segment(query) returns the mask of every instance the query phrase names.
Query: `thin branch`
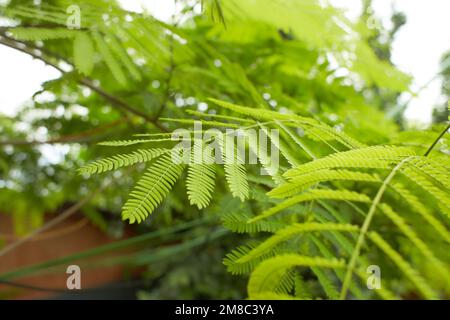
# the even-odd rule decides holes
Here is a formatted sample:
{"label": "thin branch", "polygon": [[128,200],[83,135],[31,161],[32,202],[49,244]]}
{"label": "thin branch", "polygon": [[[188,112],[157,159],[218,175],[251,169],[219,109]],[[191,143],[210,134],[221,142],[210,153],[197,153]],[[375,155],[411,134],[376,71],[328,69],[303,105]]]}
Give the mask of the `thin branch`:
{"label": "thin branch", "polygon": [[371,204],[370,208],[366,216],[362,226],[358,237],[357,242],[351,256],[350,260],[348,264],[345,276],[340,295],[340,299],[342,300],[346,298],[347,291],[350,285],[354,269],[367,233],[375,213],[376,209],[382,198],[382,197],[388,186],[396,174],[404,164],[408,162],[408,161],[415,156],[411,156],[406,158],[397,164],[392,170],[383,182]]}
{"label": "thin branch", "polygon": [[[64,227],[54,230],[46,232],[37,235],[32,239],[28,241],[40,241],[60,237],[76,231],[86,226],[89,222],[88,218],[83,218],[78,221],[74,223]],[[0,238],[6,240],[18,240],[22,238],[21,236],[15,234],[7,233],[0,233]]]}
{"label": "thin branch", "polygon": [[24,43],[22,42],[14,41],[2,34],[0,34],[0,44],[1,44],[24,53],[29,55],[34,58],[41,61],[50,66],[54,68],[60,72],[64,74],[66,72],[56,64],[46,59],[41,55],[25,47],[21,47],[17,44],[21,44],[24,45]]}
{"label": "thin branch", "polygon": [[82,79],[78,80],[79,83],[89,88],[98,94],[118,108],[122,109],[138,116],[151,123],[163,132],[167,132],[167,129],[159,123],[159,122],[148,115],[130,106],[125,102],[119,98],[107,92],[100,87],[95,85],[91,80],[87,78]]}
{"label": "thin branch", "polygon": [[447,126],[440,134],[430,146],[424,155],[424,156],[428,156],[429,154],[438,142],[450,128],[450,124],[447,125]]}
{"label": "thin branch", "polygon": [[65,220],[71,216],[76,213],[106,187],[105,186],[99,188],[95,191],[84,198],[66,210],[64,212],[48,222],[41,227],[35,230],[25,237],[6,246],[0,250],[0,257],[1,257],[25,243],[32,239],[39,234],[51,228]]}
{"label": "thin branch", "polygon": [[[95,85],[90,79],[86,78],[82,78],[77,80],[79,84],[89,88],[98,94],[103,98],[111,103],[115,107],[126,111],[138,116],[142,118],[146,121],[152,124],[163,132],[167,132],[167,129],[163,126],[155,119],[144,113],[143,112],[132,107],[124,101],[117,97],[109,93],[100,87]],[[3,34],[0,34],[0,43],[13,49],[20,51],[29,55],[36,59],[37,59],[54,68],[63,74],[68,73],[60,67],[55,63],[46,58],[41,54],[36,53],[26,47],[22,47],[17,44],[26,45],[22,42],[18,42],[9,38]],[[63,61],[69,64],[71,64],[66,61]],[[46,52],[50,55],[49,51]]]}

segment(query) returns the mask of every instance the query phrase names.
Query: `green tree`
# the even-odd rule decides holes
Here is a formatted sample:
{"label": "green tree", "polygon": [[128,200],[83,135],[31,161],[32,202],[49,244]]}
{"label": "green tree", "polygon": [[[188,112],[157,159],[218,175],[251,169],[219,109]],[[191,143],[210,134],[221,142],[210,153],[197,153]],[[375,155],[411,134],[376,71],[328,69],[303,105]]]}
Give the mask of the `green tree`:
{"label": "green tree", "polygon": [[[133,247],[134,254],[122,254],[106,262],[148,267],[140,276],[154,281],[150,293],[140,292],[141,298],[387,298],[444,298],[450,295],[449,214],[447,138],[442,126],[426,131],[405,132],[393,118],[385,115],[394,108],[398,94],[407,90],[411,79],[390,63],[390,48],[394,34],[405,21],[399,13],[394,16],[395,25],[385,43],[368,25],[364,14],[356,24],[348,20],[340,10],[315,0],[282,1],[177,1],[179,9],[169,21],[161,21],[147,13],[128,12],[112,1],[79,1],[80,27],[68,23],[70,2],[62,0],[41,2],[11,0],[0,12],[10,25],[0,30],[0,43],[39,59],[62,73],[58,78],[44,83],[32,100],[13,118],[1,116],[0,208],[13,215],[19,234],[28,234],[42,224],[44,212],[60,212],[54,219],[62,219],[77,210],[57,210],[70,204],[104,231],[119,238],[128,222],[133,224],[137,237],[84,252],[1,274],[1,281],[8,281],[71,261],[96,257],[101,261],[103,253]],[[276,169],[264,153],[258,152],[255,141],[246,141],[245,150],[256,154],[258,165],[227,161],[231,156],[226,151],[231,140],[225,129],[237,130],[246,136],[252,128],[264,133],[281,155]],[[194,143],[185,163],[175,162],[173,131],[183,127]],[[382,271],[383,288],[371,291],[366,285],[368,265],[378,265]],[[221,158],[225,164],[191,161],[209,143],[216,143],[218,150],[206,154],[206,158]],[[65,152],[62,160],[51,164],[42,154],[42,146],[57,146]],[[196,138],[195,122],[206,128],[222,129],[218,134],[202,141]],[[15,244],[0,248],[0,255],[15,248]],[[151,248],[135,247],[151,241]]]}

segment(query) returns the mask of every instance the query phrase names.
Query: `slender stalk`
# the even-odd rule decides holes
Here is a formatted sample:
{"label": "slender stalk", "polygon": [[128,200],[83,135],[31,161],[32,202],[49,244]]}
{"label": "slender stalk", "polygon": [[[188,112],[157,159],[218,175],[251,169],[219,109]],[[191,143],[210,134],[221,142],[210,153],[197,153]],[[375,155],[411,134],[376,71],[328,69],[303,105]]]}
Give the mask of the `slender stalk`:
{"label": "slender stalk", "polygon": [[352,276],[353,271],[360,253],[361,249],[363,243],[367,232],[371,223],[377,207],[387,187],[392,180],[399,169],[408,161],[415,156],[411,156],[404,159],[394,167],[390,173],[383,182],[376,195],[367,214],[363,224],[355,247],[349,262],[340,295],[341,300],[346,298],[347,291],[349,287]]}
{"label": "slender stalk", "polygon": [[23,238],[14,242],[0,250],[0,257],[1,257],[25,243],[39,234],[51,228],[65,220],[71,216],[76,213],[99,193],[103,190],[104,186],[103,188],[99,188],[94,192],[90,194],[66,210],[64,212],[48,222],[41,227],[35,230]]}
{"label": "slender stalk", "polygon": [[131,238],[114,242],[83,251],[49,260],[39,263],[30,265],[0,274],[0,280],[5,280],[22,277],[36,272],[45,269],[62,265],[67,264],[73,261],[78,261],[115,251],[139,245],[149,240],[180,232],[206,223],[211,220],[209,217],[178,224],[172,227],[158,230]]}
{"label": "slender stalk", "polygon": [[[372,203],[368,213],[365,219],[359,236],[354,250],[351,257],[350,261],[348,265],[346,274],[340,295],[340,299],[345,299],[348,288],[352,277],[352,273],[354,268],[362,246],[366,234],[374,215],[376,208],[380,201],[386,189],[390,182],[394,177],[397,171],[412,157],[408,157],[401,161],[390,173],[384,181],[382,185],[378,191]],[[434,147],[437,143],[450,128],[450,123],[440,134],[433,142],[423,156],[428,156]]]}
{"label": "slender stalk", "polygon": [[424,156],[428,156],[437,143],[444,135],[449,129],[450,128],[450,124],[447,125],[447,126],[440,134],[430,146],[426,152],[425,152]]}

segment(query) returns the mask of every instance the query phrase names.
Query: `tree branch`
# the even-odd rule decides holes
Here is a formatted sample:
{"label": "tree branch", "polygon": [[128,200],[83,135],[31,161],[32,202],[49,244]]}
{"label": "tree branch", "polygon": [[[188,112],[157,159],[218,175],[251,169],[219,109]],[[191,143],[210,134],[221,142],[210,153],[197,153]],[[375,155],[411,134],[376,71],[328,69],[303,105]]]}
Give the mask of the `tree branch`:
{"label": "tree branch", "polygon": [[[90,79],[86,78],[82,78],[77,80],[79,84],[89,88],[98,94],[107,101],[111,103],[113,107],[124,110],[135,115],[140,117],[147,122],[152,123],[156,127],[162,131],[167,133],[167,129],[158,122],[157,119],[154,119],[141,111],[134,108],[129,105],[124,101],[117,97],[109,93],[100,87],[95,85]],[[37,59],[54,68],[63,74],[68,73],[60,67],[55,63],[51,61],[43,55],[33,51],[26,47],[28,44],[14,40],[3,34],[0,34],[0,44],[2,44],[13,49],[20,51],[29,55],[36,59]],[[47,50],[48,55],[53,55]],[[71,64],[64,60],[67,64],[71,65]],[[22,46],[18,45],[21,44]]]}
{"label": "tree branch", "polygon": [[124,117],[114,121],[105,125],[98,127],[90,129],[80,133],[67,135],[52,139],[43,141],[35,140],[31,141],[23,140],[12,140],[0,141],[0,145],[29,145],[50,144],[67,143],[78,142],[82,142],[87,141],[94,136],[118,125],[128,120]]}
{"label": "tree branch", "polygon": [[446,127],[434,141],[427,150],[424,155],[424,156],[428,156],[429,154],[433,149],[438,142],[450,128],[450,124],[449,123]]}
{"label": "tree branch", "polygon": [[28,235],[6,246],[0,250],[0,257],[15,249],[36,236],[41,233],[50,229],[68,218],[79,211],[79,210],[103,190],[107,186],[104,186],[99,188],[66,210],[55,218],[51,220],[39,228],[35,230]]}

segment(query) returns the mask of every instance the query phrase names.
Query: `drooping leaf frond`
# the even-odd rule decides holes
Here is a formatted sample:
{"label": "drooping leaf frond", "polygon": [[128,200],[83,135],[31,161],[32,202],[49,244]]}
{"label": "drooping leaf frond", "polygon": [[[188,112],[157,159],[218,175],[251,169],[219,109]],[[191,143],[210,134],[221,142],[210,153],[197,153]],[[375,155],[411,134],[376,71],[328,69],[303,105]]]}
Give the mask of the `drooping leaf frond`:
{"label": "drooping leaf frond", "polygon": [[402,169],[402,174],[406,176],[411,182],[415,184],[427,193],[429,193],[436,200],[442,211],[448,217],[450,217],[450,199],[448,196],[448,190],[443,190],[438,187],[420,171],[412,167],[409,166]]}
{"label": "drooping leaf frond", "polygon": [[314,171],[301,176],[297,176],[289,181],[289,182],[281,185],[275,188],[268,193],[271,196],[281,198],[291,196],[302,191],[308,187],[321,182],[328,181],[355,181],[376,182],[380,182],[380,178],[376,175],[363,172],[344,170],[334,170],[324,169],[322,170]]}
{"label": "drooping leaf frond", "polygon": [[256,294],[275,291],[281,280],[290,269],[297,266],[317,267],[334,268],[340,268],[344,267],[344,261],[335,259],[327,259],[319,257],[310,257],[292,254],[286,254],[284,255],[280,255],[266,260],[260,264],[251,275],[248,284],[248,294],[250,298]]}
{"label": "drooping leaf frond", "polygon": [[174,139],[170,138],[152,138],[150,139],[144,139],[124,140],[119,140],[100,142],[99,145],[106,146],[118,147],[119,146],[128,146],[138,144],[154,142],[162,142],[175,141]]}
{"label": "drooping leaf frond", "polygon": [[316,232],[336,231],[343,232],[354,232],[358,231],[358,227],[353,225],[345,224],[321,223],[312,223],[298,223],[292,224],[285,228],[280,230],[256,247],[250,251],[244,256],[240,257],[236,262],[241,263],[251,260],[262,255],[266,253],[279,244],[298,235],[305,233]]}
{"label": "drooping leaf frond", "polygon": [[232,195],[244,201],[249,195],[249,189],[246,171],[244,163],[238,150],[236,150],[232,137],[228,135],[223,135],[223,138],[219,142],[221,145],[222,154],[226,179]]}
{"label": "drooping leaf frond", "polygon": [[9,29],[15,39],[27,41],[49,40],[54,39],[64,39],[73,38],[79,35],[81,32],[76,30],[72,30],[65,28],[28,28],[18,27]]}
{"label": "drooping leaf frond", "polygon": [[332,154],[328,156],[299,166],[286,172],[284,176],[291,178],[295,178],[297,176],[324,169],[347,168],[378,168],[385,169],[390,167],[393,163],[397,162],[406,157],[413,156],[415,155],[414,151],[408,148],[403,147],[381,146],[372,146],[374,147],[369,147],[342,152]]}
{"label": "drooping leaf frond", "polygon": [[229,272],[233,274],[248,274],[253,271],[258,264],[266,259],[277,255],[295,252],[294,248],[290,246],[278,246],[264,254],[244,262],[240,261],[241,257],[245,256],[252,250],[260,244],[260,242],[255,241],[251,241],[243,245],[241,245],[234,249],[229,253],[226,256],[223,262]]}
{"label": "drooping leaf frond", "polygon": [[423,242],[412,228],[407,224],[405,220],[394,211],[390,206],[386,204],[382,204],[380,207],[381,211],[388,217],[411,242],[412,244],[416,246],[418,250],[429,262],[433,264],[434,268],[439,276],[445,284],[445,285],[450,290],[450,274],[448,271],[448,269],[443,262],[439,260],[428,246],[427,244]]}
{"label": "drooping leaf frond", "polygon": [[89,75],[92,71],[94,66],[94,48],[93,43],[90,37],[84,32],[80,32],[75,36],[74,43],[74,63],[79,72],[85,75]]}
{"label": "drooping leaf frond", "polygon": [[237,212],[231,212],[222,216],[222,220],[225,227],[236,233],[245,233],[268,232],[274,232],[282,228],[285,225],[280,221],[259,221],[251,223],[246,222],[250,220],[248,216],[243,213]]}
{"label": "drooping leaf frond", "polygon": [[126,69],[129,73],[136,81],[140,81],[142,78],[140,73],[138,69],[132,61],[125,49],[121,46],[119,42],[115,36],[111,34],[108,34],[109,43],[108,44],[111,49],[118,58],[120,62]]}
{"label": "drooping leaf frond", "polygon": [[127,85],[127,80],[119,62],[118,62],[110,48],[104,38],[97,32],[93,32],[93,38],[96,44],[97,48],[106,64],[110,70],[115,79],[123,86]]}
{"label": "drooping leaf frond", "polygon": [[330,200],[352,201],[361,202],[370,202],[370,198],[364,194],[362,194],[347,190],[336,190],[318,189],[314,189],[301,194],[290,198],[282,202],[277,205],[266,210],[259,215],[253,218],[248,221],[249,224],[262,219],[272,216],[277,213],[283,210],[300,203],[313,200],[325,199]]}
{"label": "drooping leaf frond", "polygon": [[195,141],[192,150],[190,164],[188,170],[188,174],[186,182],[187,192],[191,204],[195,205],[200,209],[207,207],[209,204],[213,194],[215,183],[215,171],[214,156],[212,153],[212,149],[200,142]]}
{"label": "drooping leaf frond", "polygon": [[395,183],[391,185],[391,188],[401,196],[410,206],[414,210],[420,214],[440,235],[446,242],[450,243],[450,233],[444,224],[435,217],[433,215],[429,209],[420,201],[418,197],[408,190],[403,184],[399,183]]}
{"label": "drooping leaf frond", "polygon": [[317,135],[324,140],[335,139],[350,148],[362,148],[364,145],[342,133],[336,131],[324,124],[313,119],[291,114],[289,115],[267,110],[255,109],[237,105],[215,99],[209,99],[213,102],[222,107],[244,115],[250,116],[260,120],[274,122],[278,121],[288,124],[290,123],[301,127],[305,125],[305,129],[312,128],[314,129],[313,135]]}
{"label": "drooping leaf frond", "polygon": [[384,240],[378,233],[371,231],[368,235],[371,240],[393,261],[402,272],[418,289],[422,293],[425,298],[430,299],[437,299],[437,295],[435,291],[428,285],[426,281],[405,259]]}
{"label": "drooping leaf frond", "polygon": [[156,149],[140,149],[131,153],[127,154],[116,155],[111,157],[102,159],[91,163],[80,168],[79,171],[82,174],[89,174],[102,173],[108,171],[115,170],[121,167],[130,166],[134,164],[144,162],[148,162],[156,158],[165,153],[167,153],[171,150],[169,149],[154,148]]}
{"label": "drooping leaf frond", "polygon": [[[421,238],[423,234],[416,231],[418,218],[434,230],[433,241],[449,242],[450,236],[446,222],[435,211],[436,207],[446,214],[448,188],[446,164],[417,154],[416,149],[388,145],[364,146],[313,119],[292,117],[266,110],[259,111],[219,101],[220,105],[232,111],[252,118],[250,128],[257,127],[264,131],[268,141],[273,141],[284,165],[288,167],[272,168],[268,155],[260,153],[254,140],[246,140],[245,146],[256,155],[259,162],[272,179],[263,179],[247,172],[242,150],[236,148],[233,134],[239,131],[245,135],[250,127],[239,127],[245,122],[234,116],[213,117],[225,122],[201,120],[202,124],[240,130],[215,135],[206,142],[216,142],[219,147],[214,155],[210,148],[205,154],[206,141],[194,137],[194,131],[190,131],[189,138],[194,144],[190,150],[186,185],[189,202],[203,210],[212,201],[216,180],[216,162],[219,158],[225,173],[224,185],[228,185],[232,196],[242,201],[250,196],[248,180],[270,190],[266,195],[261,189],[252,193],[252,200],[264,208],[259,215],[252,213],[247,206],[220,214],[223,225],[234,232],[253,236],[257,234],[266,239],[240,246],[226,256],[224,263],[232,274],[250,274],[251,279],[263,271],[259,268],[269,262],[282,271],[267,274],[268,286],[249,297],[289,297],[300,284],[295,278],[294,266],[283,267],[283,256],[304,256],[331,261],[336,258],[350,259],[346,269],[342,265],[318,266],[308,260],[302,267],[309,268],[320,287],[322,296],[334,299],[345,297],[347,291],[355,298],[365,298],[366,266],[372,264],[364,250],[370,249],[388,258],[398,269],[393,272],[406,279],[426,298],[436,297],[438,293],[426,280],[431,272],[441,277],[441,290],[450,290],[450,277],[447,271],[448,261],[433,250],[433,246]],[[182,166],[176,168],[161,192],[155,192],[148,187],[167,171],[176,166],[162,155],[165,163],[156,170],[157,176],[148,179],[149,172],[144,175],[145,184],[139,181],[124,209],[124,219],[141,222],[156,208],[181,174]],[[388,234],[393,230],[408,241],[408,250],[430,262],[428,268],[420,268],[404,256],[406,251],[402,241],[394,246],[393,239],[383,233],[372,233],[372,220],[386,228]],[[144,139],[105,142],[103,145],[118,146],[177,141],[165,134],[143,134]],[[335,152],[324,156],[317,155],[304,143],[303,138],[322,143]],[[398,299],[397,292],[391,288],[383,288],[371,294],[386,299]],[[412,209],[407,215],[400,215],[389,203],[394,199],[402,199],[402,205]],[[418,190],[437,200],[432,208],[425,207],[421,202]],[[303,155],[297,155],[287,142],[301,148]],[[115,167],[109,163],[99,163],[100,171]],[[274,127],[280,130],[280,138],[272,136],[270,130]],[[177,123],[194,124],[196,120],[182,119]],[[335,147],[333,141],[341,143],[341,147]],[[340,151],[342,145],[349,150]],[[280,169],[284,171],[283,175],[277,174]],[[306,158],[312,161],[301,162]],[[283,198],[282,202],[274,198]]]}
{"label": "drooping leaf frond", "polygon": [[327,297],[330,299],[336,300],[339,298],[339,294],[338,290],[336,286],[325,271],[318,267],[312,266],[311,265],[311,270],[316,276]]}
{"label": "drooping leaf frond", "polygon": [[162,201],[170,191],[175,183],[179,178],[183,170],[184,165],[179,158],[178,161],[173,162],[172,157],[177,153],[169,153],[171,154],[166,154],[159,158],[159,160],[147,169],[147,171],[138,182],[134,189],[130,194],[130,199],[124,204],[122,215],[123,220],[129,220],[130,223],[139,222],[143,221],[147,216],[151,214],[154,210]]}

